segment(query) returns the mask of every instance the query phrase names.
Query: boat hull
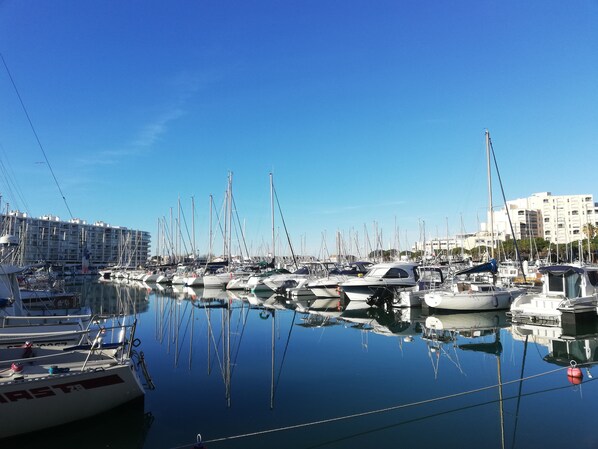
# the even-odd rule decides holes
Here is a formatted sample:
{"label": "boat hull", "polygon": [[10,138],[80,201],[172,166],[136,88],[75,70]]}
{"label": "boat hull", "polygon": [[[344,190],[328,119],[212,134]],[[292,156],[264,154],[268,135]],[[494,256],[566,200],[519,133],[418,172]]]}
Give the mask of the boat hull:
{"label": "boat hull", "polygon": [[5,382],[0,387],[0,407],[3,422],[0,428],[0,438],[4,438],[48,428],[86,418],[104,412],[142,396],[144,392],[131,364],[111,366],[102,370],[50,375],[27,379],[27,365],[22,372],[23,379],[15,382]]}
{"label": "boat hull", "polygon": [[467,293],[439,292],[427,293],[424,297],[425,302],[428,307],[439,309],[450,310],[475,311],[509,309],[513,299],[513,293],[509,291],[493,291],[491,292],[475,292]]}

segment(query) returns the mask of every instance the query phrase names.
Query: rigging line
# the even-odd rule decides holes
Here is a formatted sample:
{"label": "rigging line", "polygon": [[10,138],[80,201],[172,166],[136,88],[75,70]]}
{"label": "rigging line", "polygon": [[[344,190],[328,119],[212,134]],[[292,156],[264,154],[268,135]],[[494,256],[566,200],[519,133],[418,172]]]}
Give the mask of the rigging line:
{"label": "rigging line", "polygon": [[[473,404],[427,415],[402,421],[388,425],[375,428],[343,437],[338,439],[316,444],[308,447],[305,449],[314,449],[337,443],[357,437],[375,433],[397,427],[422,421],[429,419],[451,414],[457,412],[468,410],[501,402],[500,398],[486,401]],[[552,392],[570,388],[570,385],[548,388],[524,394],[524,396],[532,396],[544,393]],[[513,399],[516,397],[513,396],[502,398],[502,402]],[[590,379],[586,383],[594,380],[596,379]]]}
{"label": "rigging line", "polygon": [[[343,416],[287,426],[278,428],[270,429],[214,439],[205,441],[205,443],[209,443],[227,441],[249,437],[308,427],[362,417],[369,416],[412,407],[468,395],[497,388],[499,384],[492,385],[462,392],[447,395],[388,407],[380,409],[361,412]],[[503,386],[514,383],[555,373],[568,368],[569,367],[561,367],[542,373],[531,375],[524,379],[517,379],[502,383]]]}
{"label": "rigging line", "polygon": [[[511,446],[512,449],[515,449],[515,438],[518,425],[519,411],[520,406],[523,381],[520,381],[519,385],[517,403],[515,413],[515,420],[513,432],[513,440]],[[529,335],[526,335],[523,354],[523,359],[522,364],[521,373],[520,377],[523,379],[526,358],[528,343]]]}
{"label": "rigging line", "polygon": [[500,186],[506,212],[513,238],[516,254],[517,259],[518,259],[524,281],[526,283],[526,277],[524,272],[523,263],[521,259],[521,255],[519,250],[516,236],[514,230],[508,207],[507,206],[507,202],[502,181],[495,154],[493,147],[492,140],[488,134],[488,139],[493,158],[496,171]]}
{"label": "rigging line", "polygon": [[[235,200],[234,195],[231,195],[231,197],[237,220],[237,224],[241,229],[240,217],[239,219],[238,211]],[[242,239],[243,245],[244,246],[248,259],[250,256],[249,252],[248,250],[244,232],[241,232]]]}
{"label": "rigging line", "polygon": [[203,308],[206,315],[208,326],[210,336],[215,349],[216,355],[217,360],[221,370],[222,376],[224,380],[224,365],[220,358],[219,349],[218,347],[221,340],[220,336],[217,343],[214,337],[210,314],[208,314],[208,309],[204,303]]}
{"label": "rigging line", "polygon": [[293,317],[291,321],[291,325],[285,346],[278,374],[276,381],[274,391],[275,395],[279,384],[279,382],[288,348],[292,331],[294,327],[295,319],[297,312],[295,308]]}
{"label": "rigging line", "polygon": [[71,219],[74,218],[65,196],[60,186],[40,140],[33,124],[23,101],[2,53],[0,53],[0,57],[2,60],[5,68],[21,105],[35,137],[38,144],[44,157],[46,163],[49,169],[57,187],[68,211]]}
{"label": "rigging line", "polygon": [[[188,241],[191,242],[191,238],[185,214],[183,209],[181,209],[181,213],[183,220],[183,221],[187,235]],[[186,248],[186,243],[184,239],[180,239],[182,240],[183,248],[186,253],[188,253],[187,246]],[[179,225],[180,227],[180,222]]]}
{"label": "rigging line", "polygon": [[[246,313],[243,318],[243,307],[241,307],[241,311],[239,314],[239,318],[242,322],[241,330],[234,355],[233,360],[233,366],[231,370],[231,378],[237,365],[236,362],[240,349],[243,337],[246,327],[248,321]],[[237,330],[239,325],[237,320]]]}
{"label": "rigging line", "polygon": [[[6,153],[2,144],[0,144],[0,151],[4,157],[6,164],[0,157],[0,165],[3,176],[6,182],[6,187],[9,193],[14,199],[18,198],[23,204],[24,208],[26,212],[30,213],[28,204],[25,200],[18,182],[13,170],[7,157],[6,158]],[[13,193],[13,188],[16,193],[17,194]]]}
{"label": "rigging line", "polygon": [[277,194],[276,190],[273,186],[274,196],[275,196],[279,211],[283,225],[287,238],[287,239],[291,253],[295,266],[296,269],[298,269],[298,266],[296,258],[290,238],[282,212]]}
{"label": "rigging line", "polygon": [[[192,315],[190,312],[188,317],[184,332],[182,336],[180,346],[179,344],[178,352],[180,353],[184,343],[184,341],[186,337],[190,322],[191,322]],[[189,307],[189,302],[187,301],[183,312],[183,316],[181,318],[181,325],[183,319],[187,313],[188,305]]]}

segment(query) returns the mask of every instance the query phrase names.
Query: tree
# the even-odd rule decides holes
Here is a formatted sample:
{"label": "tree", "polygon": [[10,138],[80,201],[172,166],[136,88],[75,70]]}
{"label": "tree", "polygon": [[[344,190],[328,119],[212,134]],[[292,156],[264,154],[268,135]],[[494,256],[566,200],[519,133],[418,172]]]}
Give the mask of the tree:
{"label": "tree", "polygon": [[585,234],[586,238],[593,239],[597,236],[598,232],[598,230],[595,225],[591,224],[592,223],[588,223],[583,225],[582,229],[584,234]]}

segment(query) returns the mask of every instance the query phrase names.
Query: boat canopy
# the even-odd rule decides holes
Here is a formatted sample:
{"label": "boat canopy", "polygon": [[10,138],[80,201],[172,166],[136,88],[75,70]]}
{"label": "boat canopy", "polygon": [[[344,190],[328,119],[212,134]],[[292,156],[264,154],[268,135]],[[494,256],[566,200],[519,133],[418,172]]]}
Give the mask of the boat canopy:
{"label": "boat canopy", "polygon": [[584,272],[584,268],[567,265],[556,265],[553,266],[540,267],[538,271],[543,274],[548,273],[558,276],[565,275],[565,274],[574,272],[580,274]]}
{"label": "boat canopy", "polygon": [[489,262],[462,270],[456,273],[456,275],[467,275],[471,274],[487,272],[496,273],[498,272],[498,264],[495,259],[491,259]]}

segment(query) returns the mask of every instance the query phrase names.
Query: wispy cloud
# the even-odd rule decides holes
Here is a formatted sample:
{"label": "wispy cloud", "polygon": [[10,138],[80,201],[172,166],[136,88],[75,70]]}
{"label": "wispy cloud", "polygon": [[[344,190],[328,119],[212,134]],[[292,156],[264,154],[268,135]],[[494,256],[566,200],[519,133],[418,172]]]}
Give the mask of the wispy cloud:
{"label": "wispy cloud", "polygon": [[138,148],[138,149],[151,147],[167,130],[169,123],[174,121],[184,115],[184,111],[177,107],[162,114],[153,121],[143,126],[139,134],[132,143],[132,146]]}
{"label": "wispy cloud", "polygon": [[139,126],[137,131],[128,142],[117,148],[111,148],[93,153],[80,156],[78,161],[82,166],[113,165],[118,164],[128,157],[137,156],[151,150],[156,143],[167,133],[171,124],[186,114],[185,105],[194,95],[198,91],[214,81],[215,77],[197,74],[186,71],[177,74],[169,81],[168,86],[173,92],[173,99],[170,105],[166,106],[162,112],[157,114],[146,123]]}

